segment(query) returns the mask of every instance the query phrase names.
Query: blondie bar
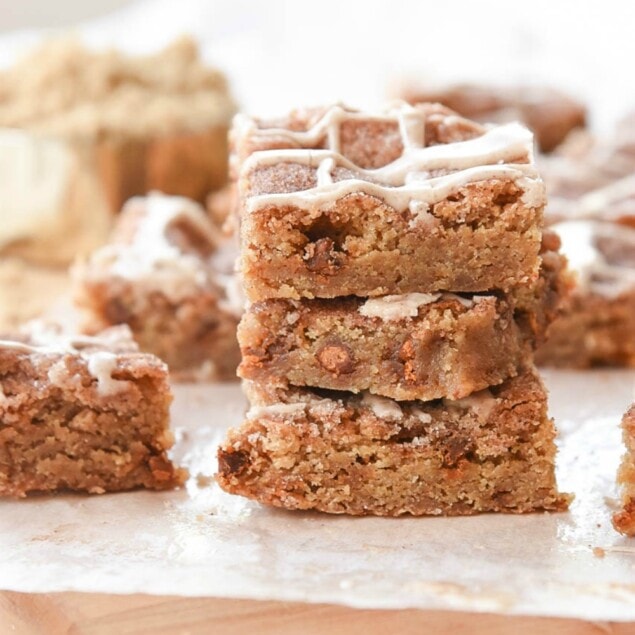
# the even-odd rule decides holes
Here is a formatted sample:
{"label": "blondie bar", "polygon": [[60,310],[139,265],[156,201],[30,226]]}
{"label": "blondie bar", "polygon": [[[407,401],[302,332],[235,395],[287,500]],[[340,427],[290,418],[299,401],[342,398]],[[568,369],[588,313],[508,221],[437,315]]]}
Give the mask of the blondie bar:
{"label": "blondie bar", "polygon": [[243,378],[277,385],[308,386],[356,392],[365,391],[400,400],[429,400],[443,397],[460,398],[513,376],[528,354],[528,349],[513,318],[513,309],[509,302],[490,296],[466,296],[413,293],[365,300],[351,297],[328,300],[268,300],[250,306],[239,327],[242,361],[238,373]]}
{"label": "blondie bar", "polygon": [[100,493],[144,487],[159,490],[172,488],[184,482],[185,472],[173,466],[166,453],[173,441],[169,426],[169,407],[171,399],[166,366],[154,356],[139,353],[126,327],[109,329],[95,337],[66,336],[56,327],[31,324],[29,329],[14,338],[0,340],[0,496],[22,497],[31,492],[73,490]]}
{"label": "blondie bar", "polygon": [[566,206],[560,206],[558,221],[551,228],[561,236],[563,251],[577,277],[570,304],[550,327],[546,344],[537,353],[538,364],[582,368],[608,365],[635,366],[635,207],[635,179],[626,177],[612,184],[591,192]]}
{"label": "blondie bar", "polygon": [[618,474],[618,483],[622,489],[622,498],[623,508],[613,515],[613,525],[618,532],[631,536],[635,536],[635,404],[625,414],[622,420],[623,439],[626,449]]}
{"label": "blondie bar", "polygon": [[235,107],[223,74],[203,63],[194,40],[184,37],[157,54],[146,56],[129,56],[117,51],[91,51],[75,40],[56,40],[46,43],[23,60],[0,74],[0,158],[4,167],[0,179],[0,194],[7,219],[0,228],[0,246],[7,252],[40,261],[64,263],[104,242],[113,217],[128,198],[155,189],[192,198],[202,203],[209,192],[223,186],[227,179],[227,132]]}
{"label": "blondie bar", "polygon": [[547,414],[546,394],[538,375],[531,368],[512,379],[458,401],[400,402],[368,394],[356,395],[310,389],[284,389],[262,384],[248,383],[247,390],[252,406],[243,425],[229,432],[218,452],[218,481],[223,489],[270,505],[291,509],[314,509],[332,513],[396,515],[462,515],[488,511],[519,512],[565,509],[569,500],[557,491],[554,473],[555,430]]}
{"label": "blondie bar", "polygon": [[522,121],[534,132],[541,151],[550,152],[560,145],[572,131],[586,126],[586,108],[579,102],[560,91],[545,87],[525,86],[508,87],[472,84],[460,84],[441,87],[411,85],[403,89],[401,96],[409,103],[438,102],[466,117],[484,122]]}
{"label": "blondie bar", "polygon": [[128,324],[142,350],[156,355],[168,364],[171,374],[182,379],[234,379],[239,357],[236,330],[243,305],[233,269],[236,253],[230,239],[222,236],[199,205],[188,199],[153,193],[145,197],[133,198],[125,205],[111,243],[96,251],[85,262],[79,262],[73,271],[76,303],[85,312],[84,329],[88,332],[98,331],[109,325]]}
{"label": "blondie bar", "polygon": [[538,279],[544,188],[533,163],[531,133],[517,123],[488,128],[462,118],[442,106],[427,104],[414,107],[402,104],[373,115],[336,106],[322,110],[296,111],[285,121],[267,122],[238,116],[233,131],[233,168],[237,176],[241,239],[241,270],[248,299],[254,302],[271,298],[325,298],[353,295],[365,297],[413,293],[507,291],[520,284],[532,284]]}

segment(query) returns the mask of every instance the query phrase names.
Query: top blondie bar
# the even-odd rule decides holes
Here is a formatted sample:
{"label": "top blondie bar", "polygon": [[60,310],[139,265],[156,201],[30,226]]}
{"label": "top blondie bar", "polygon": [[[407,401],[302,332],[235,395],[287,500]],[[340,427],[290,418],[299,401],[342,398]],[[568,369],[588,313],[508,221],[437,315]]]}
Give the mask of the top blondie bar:
{"label": "top blondie bar", "polygon": [[538,278],[545,192],[533,160],[533,135],[519,123],[491,127],[472,122],[437,104],[408,105],[399,102],[374,115],[337,105],[328,108],[296,111],[281,121],[264,121],[240,115],[235,120],[231,138],[233,148],[232,165],[237,184],[241,227],[241,269],[248,299],[356,296],[368,297],[417,292],[458,292],[509,291],[519,285],[533,284]]}

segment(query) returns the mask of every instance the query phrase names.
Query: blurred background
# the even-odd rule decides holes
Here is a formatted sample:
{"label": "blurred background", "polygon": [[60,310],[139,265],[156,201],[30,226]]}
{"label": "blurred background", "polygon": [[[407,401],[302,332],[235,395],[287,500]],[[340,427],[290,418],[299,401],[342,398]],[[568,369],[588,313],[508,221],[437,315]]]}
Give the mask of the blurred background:
{"label": "blurred background", "polygon": [[384,0],[349,1],[245,0],[92,0],[85,2],[78,0],[23,0],[18,3],[3,3],[0,19],[0,64],[7,64],[41,38],[74,29],[90,44],[99,47],[115,45],[133,53],[155,51],[183,32],[191,33],[202,43],[204,58],[227,72],[241,107],[260,113],[286,111],[291,105],[317,103],[340,99],[364,105],[384,100],[388,88],[406,74],[429,80],[473,80],[503,83],[549,83],[590,103],[593,126],[607,127],[635,103],[635,87],[630,79],[629,62],[635,58],[635,39],[631,33],[635,22],[635,3],[591,0],[577,3],[548,0],[516,3],[503,0],[447,0],[443,2]]}

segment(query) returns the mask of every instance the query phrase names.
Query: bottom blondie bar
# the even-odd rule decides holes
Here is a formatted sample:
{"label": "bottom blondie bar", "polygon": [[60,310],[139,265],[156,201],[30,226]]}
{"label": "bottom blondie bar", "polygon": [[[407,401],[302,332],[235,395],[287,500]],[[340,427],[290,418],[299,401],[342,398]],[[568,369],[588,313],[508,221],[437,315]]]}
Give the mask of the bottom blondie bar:
{"label": "bottom blondie bar", "polygon": [[444,400],[399,402],[365,393],[360,395],[304,388],[283,389],[248,382],[246,387],[252,406],[243,425],[229,432],[218,453],[218,481],[223,489],[278,507],[360,515],[464,515],[492,511],[522,513],[537,510],[562,510],[568,506],[568,498],[557,491],[554,473],[555,429],[547,414],[546,392],[535,370],[530,369],[500,385],[457,401]]}
{"label": "bottom blondie bar", "polygon": [[626,535],[635,536],[635,404],[625,414],[622,421],[623,438],[626,449],[618,475],[618,483],[622,488],[622,509],[613,515],[613,524],[616,530]]}
{"label": "bottom blondie bar", "polygon": [[33,328],[18,338],[0,340],[0,496],[22,497],[31,492],[70,490],[100,493],[144,487],[159,490],[171,488],[184,482],[185,472],[173,466],[165,453],[174,442],[169,427],[169,408],[172,398],[167,379],[167,366],[154,356],[138,353],[127,327],[112,328],[95,337],[66,337],[53,328]]}

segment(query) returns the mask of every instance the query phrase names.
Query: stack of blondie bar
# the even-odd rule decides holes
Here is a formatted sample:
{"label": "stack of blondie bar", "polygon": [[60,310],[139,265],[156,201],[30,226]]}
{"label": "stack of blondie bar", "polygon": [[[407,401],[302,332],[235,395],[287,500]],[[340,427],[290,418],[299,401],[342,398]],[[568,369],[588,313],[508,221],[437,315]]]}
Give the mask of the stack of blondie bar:
{"label": "stack of blondie bar", "polygon": [[269,121],[238,117],[233,130],[233,166],[238,186],[243,286],[250,303],[238,329],[243,363],[239,367],[251,405],[244,424],[231,431],[219,450],[219,482],[225,490],[287,509],[315,509],[335,513],[391,515],[466,514],[488,511],[523,512],[566,508],[567,498],[558,493],[554,477],[555,429],[547,415],[546,392],[532,364],[533,350],[551,320],[567,284],[556,237],[542,234],[544,186],[533,165],[532,134],[519,124],[486,127],[463,118],[440,105],[395,105],[375,115],[338,107],[294,112],[285,120]]}

